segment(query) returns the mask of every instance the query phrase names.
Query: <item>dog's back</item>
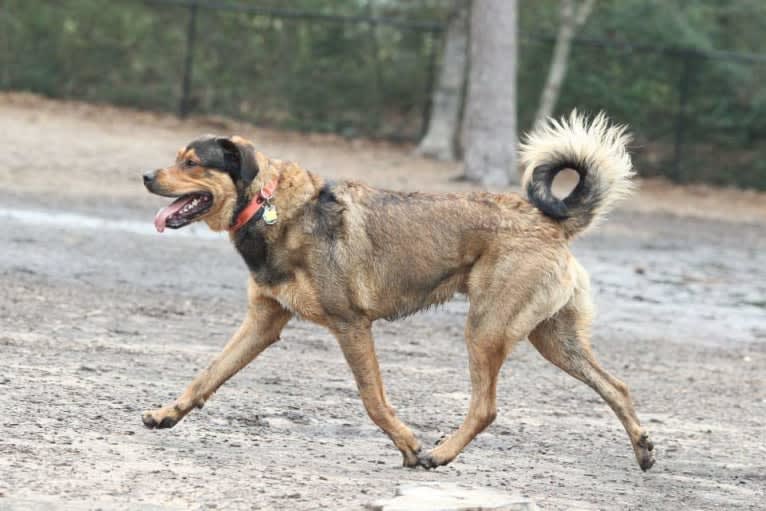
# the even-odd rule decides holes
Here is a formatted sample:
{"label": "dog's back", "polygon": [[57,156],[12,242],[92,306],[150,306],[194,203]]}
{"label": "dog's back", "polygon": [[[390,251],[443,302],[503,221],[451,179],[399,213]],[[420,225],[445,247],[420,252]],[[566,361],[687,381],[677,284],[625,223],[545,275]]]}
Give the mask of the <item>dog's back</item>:
{"label": "dog's back", "polygon": [[[438,194],[377,190],[358,183],[346,182],[325,185],[317,200],[317,207],[310,209],[319,256],[326,259],[333,270],[320,273],[320,289],[349,297],[348,304],[371,319],[399,317],[447,300],[456,292],[468,293],[472,298],[485,287],[503,281],[512,289],[542,286],[560,291],[551,293],[552,308],[563,306],[575,280],[571,273],[582,271],[572,263],[567,241],[604,215],[611,205],[630,189],[631,163],[625,149],[627,138],[622,127],[609,127],[604,116],[598,116],[591,123],[574,113],[568,121],[555,122],[532,133],[522,148],[525,184],[529,199],[513,194],[470,193]],[[552,194],[551,185],[556,174],[566,168],[573,168],[581,178],[571,195],[561,201]],[[486,271],[473,271],[478,262]]]}

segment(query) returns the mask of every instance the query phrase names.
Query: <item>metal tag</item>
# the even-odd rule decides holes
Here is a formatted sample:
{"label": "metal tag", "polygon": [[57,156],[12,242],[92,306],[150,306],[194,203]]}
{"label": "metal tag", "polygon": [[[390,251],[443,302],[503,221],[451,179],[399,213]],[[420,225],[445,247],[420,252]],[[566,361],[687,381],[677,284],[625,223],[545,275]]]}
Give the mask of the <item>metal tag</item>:
{"label": "metal tag", "polygon": [[266,204],[263,213],[262,218],[265,224],[272,225],[276,223],[278,219],[277,211],[275,207],[271,204]]}

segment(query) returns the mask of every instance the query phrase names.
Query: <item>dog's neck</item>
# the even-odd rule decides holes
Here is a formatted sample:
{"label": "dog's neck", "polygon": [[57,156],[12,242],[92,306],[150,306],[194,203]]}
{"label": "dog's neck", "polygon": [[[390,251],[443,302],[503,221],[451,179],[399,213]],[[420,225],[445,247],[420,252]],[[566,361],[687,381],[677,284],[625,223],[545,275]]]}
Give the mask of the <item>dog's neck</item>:
{"label": "dog's neck", "polygon": [[[235,226],[241,221],[241,217],[247,208],[251,206],[253,202],[261,195],[261,190],[257,190],[252,184],[251,186],[237,194],[237,200],[230,216],[229,227],[230,231],[239,229]],[[245,220],[245,223],[249,221],[253,217],[256,221],[262,217],[263,210],[262,209]]]}
{"label": "dog's neck", "polygon": [[306,204],[318,195],[321,185],[321,180],[292,163],[271,160],[268,165],[261,167],[262,171],[244,194],[240,196],[231,218],[233,219],[258,195],[265,184],[275,180],[278,184],[269,203],[276,211],[277,219],[274,224],[268,225],[261,219],[262,213],[257,214],[238,230],[230,233],[230,238],[258,283],[262,285],[273,285],[288,279],[292,270],[284,266],[285,262],[279,262],[274,259],[274,246],[282,242],[290,228],[299,226],[300,222],[297,217],[304,213]]}
{"label": "dog's neck", "polygon": [[303,205],[317,193],[314,181],[309,173],[293,163],[276,160],[271,160],[267,168],[261,172],[244,193],[239,194],[237,204],[231,218],[234,223],[241,211],[269,185],[276,183],[269,203],[276,208],[278,216],[277,224],[286,222],[301,211]]}

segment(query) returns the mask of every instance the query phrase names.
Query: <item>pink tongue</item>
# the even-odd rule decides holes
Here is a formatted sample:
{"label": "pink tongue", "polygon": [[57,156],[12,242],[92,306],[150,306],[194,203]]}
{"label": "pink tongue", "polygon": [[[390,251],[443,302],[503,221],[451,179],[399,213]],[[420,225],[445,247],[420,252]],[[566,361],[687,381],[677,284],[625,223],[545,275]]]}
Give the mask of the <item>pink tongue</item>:
{"label": "pink tongue", "polygon": [[171,216],[179,211],[194,198],[192,197],[181,197],[166,207],[158,211],[155,217],[154,222],[156,228],[158,232],[162,233],[166,226],[167,219]]}

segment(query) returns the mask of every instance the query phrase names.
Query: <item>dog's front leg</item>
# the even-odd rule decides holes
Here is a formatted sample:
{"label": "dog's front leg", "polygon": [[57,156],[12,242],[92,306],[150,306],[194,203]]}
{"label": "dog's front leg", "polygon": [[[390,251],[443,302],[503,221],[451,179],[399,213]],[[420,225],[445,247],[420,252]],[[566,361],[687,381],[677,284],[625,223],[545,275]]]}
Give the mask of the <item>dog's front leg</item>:
{"label": "dog's front leg", "polygon": [[346,359],[355,377],[361,398],[368,414],[375,424],[381,428],[392,440],[402,453],[403,457],[403,465],[407,467],[416,467],[418,463],[418,454],[420,450],[420,444],[410,429],[397,417],[386,396],[374,347],[371,326],[367,321],[360,324],[350,325],[346,324],[338,326],[332,329],[336,336]]}
{"label": "dog's front leg", "polygon": [[161,408],[145,412],[142,418],[145,425],[150,428],[171,428],[194,408],[201,408],[210,396],[226,381],[250,362],[265,349],[279,339],[281,331],[292,315],[277,302],[269,298],[257,295],[253,284],[250,294],[250,304],[247,316],[238,330],[220,353],[207,368],[200,373],[177,400]]}

